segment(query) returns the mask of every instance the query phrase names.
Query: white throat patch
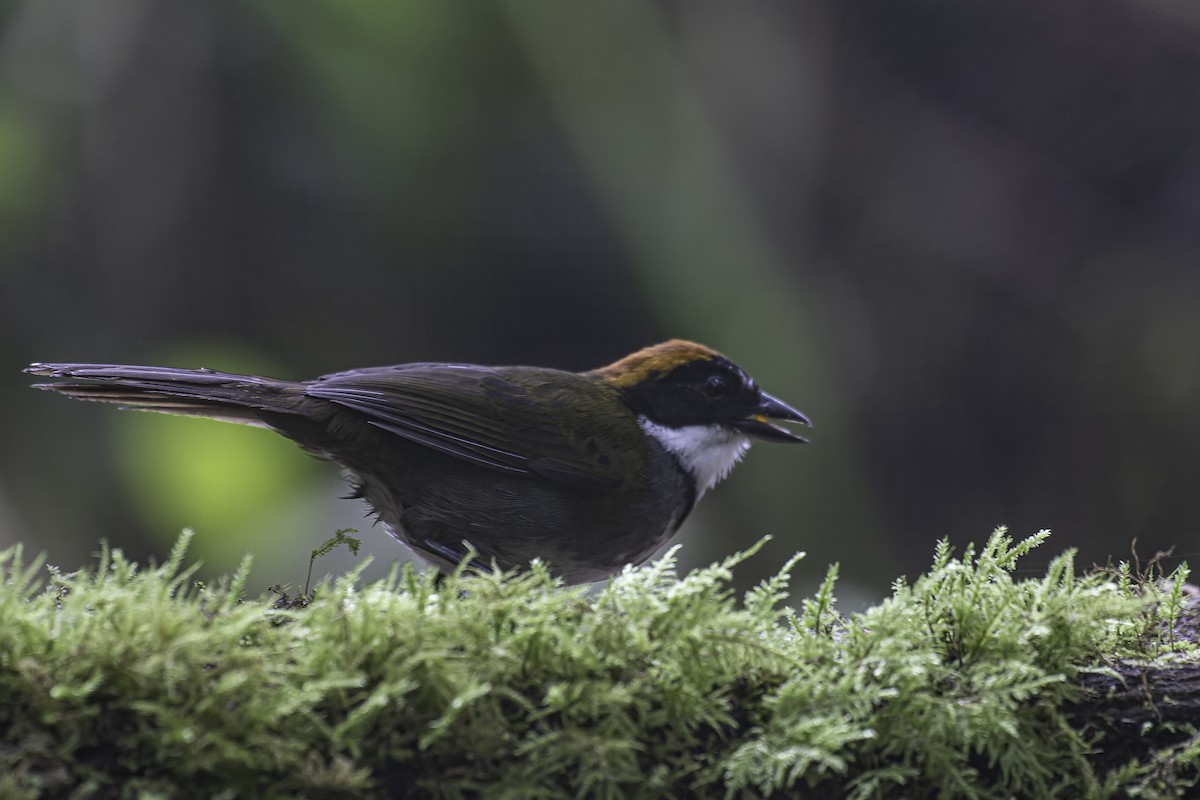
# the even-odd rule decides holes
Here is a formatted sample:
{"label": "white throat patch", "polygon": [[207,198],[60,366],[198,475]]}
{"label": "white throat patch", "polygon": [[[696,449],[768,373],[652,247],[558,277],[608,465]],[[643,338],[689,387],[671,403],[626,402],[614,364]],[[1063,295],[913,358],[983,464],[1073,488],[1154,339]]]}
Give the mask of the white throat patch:
{"label": "white throat patch", "polygon": [[640,416],[639,422],[643,430],[658,441],[668,452],[672,454],[696,482],[697,502],[703,494],[726,476],[750,447],[750,440],[738,432],[719,425],[698,425],[675,428],[660,425]]}

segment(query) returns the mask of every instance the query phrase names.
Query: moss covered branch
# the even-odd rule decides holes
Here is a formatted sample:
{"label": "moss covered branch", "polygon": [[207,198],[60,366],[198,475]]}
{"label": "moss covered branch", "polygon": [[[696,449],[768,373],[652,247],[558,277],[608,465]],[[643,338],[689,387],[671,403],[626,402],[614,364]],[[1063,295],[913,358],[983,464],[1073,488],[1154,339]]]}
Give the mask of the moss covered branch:
{"label": "moss covered branch", "polygon": [[[928,573],[862,614],[844,618],[835,613],[833,570],[820,591],[794,609],[787,607],[787,570],[739,599],[727,585],[738,558],[678,577],[671,557],[619,576],[598,592],[562,588],[540,567],[522,575],[454,574],[439,584],[431,573],[397,570],[384,582],[363,586],[353,574],[318,588],[306,608],[282,609],[268,599],[242,597],[248,566],[217,586],[200,586],[185,565],[186,536],[164,565],[141,569],[117,552],[105,552],[94,568],[69,575],[23,563],[19,548],[0,557],[0,797],[421,797],[688,796],[927,797],[1178,796],[1196,781],[1200,755],[1193,715],[1163,710],[1178,699],[1133,686],[1129,670],[1168,670],[1182,681],[1197,670],[1193,646],[1175,640],[1185,602],[1182,570],[1164,580],[1138,581],[1126,567],[1080,578],[1069,553],[1056,558],[1040,580],[1017,580],[1014,566],[1045,534],[1015,543],[1000,530],[981,548],[956,555],[943,542]],[[1137,720],[1143,736],[1130,738],[1129,720]]]}

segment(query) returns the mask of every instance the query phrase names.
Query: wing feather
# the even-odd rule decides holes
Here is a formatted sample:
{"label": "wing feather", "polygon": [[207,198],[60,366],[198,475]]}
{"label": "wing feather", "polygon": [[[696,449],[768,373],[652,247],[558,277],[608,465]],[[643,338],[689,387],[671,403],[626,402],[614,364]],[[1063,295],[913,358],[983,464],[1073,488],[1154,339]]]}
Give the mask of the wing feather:
{"label": "wing feather", "polygon": [[358,411],[372,425],[395,435],[465,461],[510,474],[534,475],[566,486],[593,491],[608,491],[620,485],[619,465],[597,443],[595,415],[585,413],[587,393],[597,391],[587,383],[573,389],[552,370],[523,370],[520,382],[500,368],[421,364],[334,374],[322,378],[307,387],[306,394]]}

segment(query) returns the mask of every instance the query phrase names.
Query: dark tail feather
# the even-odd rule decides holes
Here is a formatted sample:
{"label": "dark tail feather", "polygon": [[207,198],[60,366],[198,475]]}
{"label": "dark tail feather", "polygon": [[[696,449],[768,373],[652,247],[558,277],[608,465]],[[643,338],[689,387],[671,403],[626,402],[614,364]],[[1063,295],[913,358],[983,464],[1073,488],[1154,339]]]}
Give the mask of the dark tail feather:
{"label": "dark tail feather", "polygon": [[35,363],[24,369],[26,373],[49,377],[82,379],[95,382],[81,383],[72,382],[35,384],[34,388],[52,391],[80,400],[114,403],[130,408],[180,415],[205,417],[252,425],[265,425],[260,412],[301,413],[298,404],[303,395],[303,384],[253,376],[229,374],[205,369],[193,370],[157,367],[85,364]]}

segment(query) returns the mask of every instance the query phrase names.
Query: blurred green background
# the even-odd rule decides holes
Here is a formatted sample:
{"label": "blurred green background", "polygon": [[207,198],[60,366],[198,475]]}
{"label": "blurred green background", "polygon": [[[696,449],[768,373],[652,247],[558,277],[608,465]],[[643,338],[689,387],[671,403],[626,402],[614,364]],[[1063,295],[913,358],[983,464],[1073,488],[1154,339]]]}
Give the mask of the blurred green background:
{"label": "blurred green background", "polygon": [[741,572],[749,583],[804,548],[807,581],[842,561],[843,595],[879,596],[893,577],[922,569],[937,537],[977,541],[1002,522],[1021,535],[1049,526],[1054,550],[1076,545],[1085,562],[1170,547],[1195,555],[1200,491],[1200,11],[1173,0],[1012,0],[820,0],[558,3],[117,0],[0,2],[0,448],[0,545],[21,540],[67,569],[85,562],[102,536],[139,558],[163,554],[184,525],[197,528],[195,551],[214,575],[254,552],[258,585],[302,581],[308,552],[338,527],[359,526],[381,569],[404,549],[364,523],[359,502],[342,501],[337,471],[263,431],[86,406],[30,391],[20,369],[33,359],[203,366],[296,378],[367,365],[432,359],[592,368],[658,339],[687,336],[720,349],[816,422],[807,448],[759,447],[684,526],[684,564],[708,563],[771,533],[776,540]]}

